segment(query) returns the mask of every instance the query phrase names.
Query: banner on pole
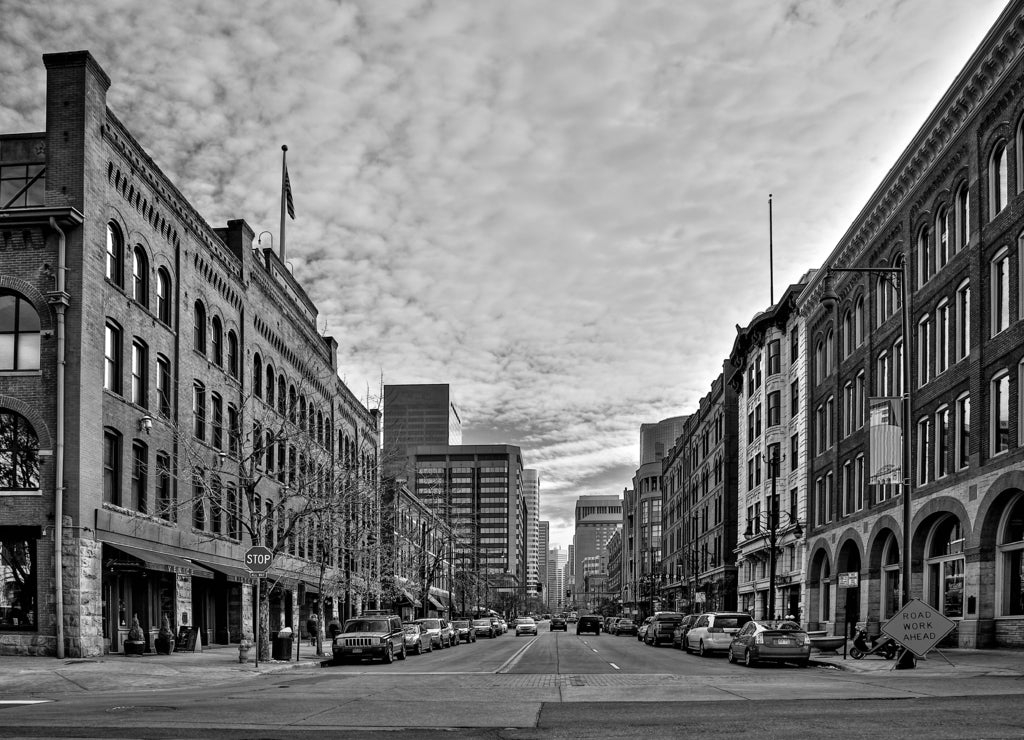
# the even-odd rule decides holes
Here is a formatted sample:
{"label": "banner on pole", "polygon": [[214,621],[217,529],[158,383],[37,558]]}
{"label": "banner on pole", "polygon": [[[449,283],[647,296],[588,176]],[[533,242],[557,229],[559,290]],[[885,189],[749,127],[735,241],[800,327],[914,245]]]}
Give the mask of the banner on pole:
{"label": "banner on pole", "polygon": [[888,498],[897,491],[903,477],[902,464],[903,426],[901,397],[870,397],[869,402],[869,416],[870,420],[869,441],[868,480],[869,484],[879,486],[880,500]]}

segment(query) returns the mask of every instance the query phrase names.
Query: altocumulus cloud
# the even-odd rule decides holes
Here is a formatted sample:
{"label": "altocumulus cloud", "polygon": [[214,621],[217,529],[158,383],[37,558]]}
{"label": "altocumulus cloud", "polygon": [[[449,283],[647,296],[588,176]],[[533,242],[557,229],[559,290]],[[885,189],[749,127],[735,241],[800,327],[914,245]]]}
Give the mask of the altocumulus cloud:
{"label": "altocumulus cloud", "polygon": [[342,373],[358,396],[375,396],[382,372],[386,382],[450,382],[463,403],[467,440],[521,444],[527,465],[542,471],[542,516],[552,520],[552,542],[569,543],[573,500],[582,493],[621,493],[637,464],[639,424],[693,411],[732,345],[734,327],[768,305],[766,193],[776,195],[776,284],[790,282],[822,261],[993,21],[1003,2],[980,0],[967,7],[951,0],[683,3],[672,0],[527,0],[516,3],[312,0],[293,3],[105,0],[35,3],[0,0],[0,132],[43,128],[44,52],[89,48],[111,75],[110,106],[213,225],[242,216],[257,230],[277,230],[280,144],[287,143],[298,217],[288,230],[288,257],[341,346]]}

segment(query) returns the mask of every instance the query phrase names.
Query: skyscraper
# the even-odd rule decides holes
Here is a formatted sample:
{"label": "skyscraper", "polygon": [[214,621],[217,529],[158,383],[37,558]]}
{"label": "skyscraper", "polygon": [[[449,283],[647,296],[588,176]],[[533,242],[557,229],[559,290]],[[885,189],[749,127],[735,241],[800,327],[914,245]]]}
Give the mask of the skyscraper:
{"label": "skyscraper", "polygon": [[402,385],[384,385],[384,403],[383,442],[385,466],[389,476],[400,475],[408,480],[410,472],[402,470],[409,448],[418,445],[462,445],[462,426],[461,417],[448,384],[406,384]]}
{"label": "skyscraper", "polygon": [[606,546],[609,539],[622,524],[622,499],[614,495],[584,495],[577,499],[574,518],[575,526],[573,559],[575,580],[573,588],[577,606],[582,606],[598,597],[594,595],[586,596],[586,571],[582,564],[587,558],[604,556],[598,562],[607,563],[607,555]]}
{"label": "skyscraper", "polygon": [[543,552],[538,546],[539,501],[540,491],[540,476],[538,471],[534,469],[523,469],[523,492],[527,515],[526,522],[526,540],[527,544],[526,563],[526,592],[529,597],[537,595],[539,553]]}

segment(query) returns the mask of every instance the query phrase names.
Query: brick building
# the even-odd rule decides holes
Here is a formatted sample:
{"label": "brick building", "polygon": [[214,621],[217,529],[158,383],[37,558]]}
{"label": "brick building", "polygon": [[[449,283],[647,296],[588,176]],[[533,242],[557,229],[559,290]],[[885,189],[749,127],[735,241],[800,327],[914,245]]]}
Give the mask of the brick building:
{"label": "brick building", "polygon": [[87,51],[47,55],[46,131],[0,135],[0,422],[3,432],[0,490],[0,652],[87,656],[120,649],[135,616],[149,640],[166,617],[172,629],[195,628],[204,642],[234,643],[254,626],[253,588],[241,564],[245,547],[258,541],[276,552],[270,576],[269,628],[301,625],[321,590],[330,617],[380,597],[378,567],[366,534],[376,525],[378,421],[338,379],[337,344],[316,332],[317,309],[273,250],[253,248],[253,231],[242,219],[211,229],[106,105],[107,76]]}

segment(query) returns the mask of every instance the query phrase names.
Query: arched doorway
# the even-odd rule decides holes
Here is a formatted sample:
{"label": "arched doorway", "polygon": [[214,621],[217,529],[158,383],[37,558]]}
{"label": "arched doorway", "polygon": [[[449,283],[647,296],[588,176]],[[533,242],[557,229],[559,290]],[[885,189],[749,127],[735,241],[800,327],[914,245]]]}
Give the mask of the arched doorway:
{"label": "arched doorway", "polygon": [[948,618],[957,619],[964,617],[964,587],[965,577],[964,534],[960,518],[953,514],[949,514],[940,518],[933,524],[926,540],[925,577],[925,600]]}
{"label": "arched doorway", "polygon": [[837,559],[837,573],[851,573],[855,575],[857,585],[848,585],[844,586],[842,582],[837,583],[836,628],[835,633],[852,636],[854,627],[861,620],[860,599],[861,589],[860,585],[861,561],[861,553],[858,544],[852,539],[846,541],[840,549]]}
{"label": "arched doorway", "polygon": [[825,629],[832,618],[831,571],[828,554],[824,549],[820,549],[811,557],[811,564],[808,573],[808,629],[813,630]]}

